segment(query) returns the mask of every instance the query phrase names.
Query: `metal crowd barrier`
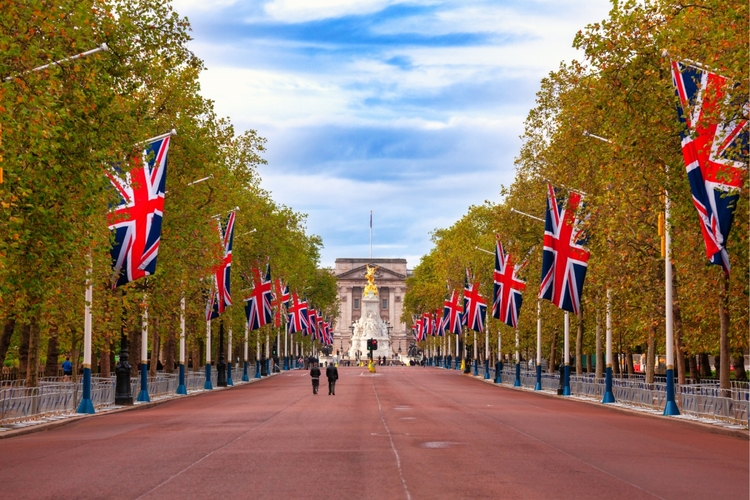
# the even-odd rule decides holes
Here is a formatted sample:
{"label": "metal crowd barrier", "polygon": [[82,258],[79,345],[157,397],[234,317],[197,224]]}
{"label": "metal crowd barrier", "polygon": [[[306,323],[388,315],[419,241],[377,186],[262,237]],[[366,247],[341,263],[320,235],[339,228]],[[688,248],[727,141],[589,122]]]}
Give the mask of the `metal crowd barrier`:
{"label": "metal crowd barrier", "polygon": [[[681,413],[697,417],[723,421],[747,427],[750,414],[750,391],[746,382],[733,383],[731,389],[720,389],[717,382],[705,382],[696,384],[675,385],[676,401]],[[663,411],[666,400],[666,384],[663,379],[651,384],[646,383],[643,377],[622,378],[616,376],[613,380],[613,393],[617,401],[656,410]],[[581,396],[601,400],[604,394],[605,386],[605,378],[596,378],[592,375],[570,375],[570,389],[572,395]],[[544,391],[557,393],[560,386],[559,372],[554,373],[542,373],[542,387]],[[520,372],[521,387],[534,388],[536,384],[536,375],[535,371],[522,368]],[[511,363],[504,363],[501,384],[513,386],[515,381],[515,365]],[[478,372],[480,377],[484,378],[485,367],[482,363]],[[495,380],[495,369],[492,365],[489,370],[491,380]]]}

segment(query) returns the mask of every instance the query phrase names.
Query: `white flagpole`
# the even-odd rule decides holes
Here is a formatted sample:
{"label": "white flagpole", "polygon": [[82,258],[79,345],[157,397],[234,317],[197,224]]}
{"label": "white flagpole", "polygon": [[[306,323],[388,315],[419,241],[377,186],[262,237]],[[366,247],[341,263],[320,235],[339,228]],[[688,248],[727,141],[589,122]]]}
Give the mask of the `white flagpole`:
{"label": "white flagpole", "polygon": [[[97,53],[101,51],[109,51],[108,47],[106,43],[102,43],[101,45],[95,48],[66,58],[34,68],[21,74],[31,72],[40,71],[49,67],[53,65],[59,65],[62,63],[75,60],[81,58]],[[8,81],[12,80],[16,76],[9,76],[4,79],[4,81]]]}
{"label": "white flagpole", "polygon": [[372,210],[370,210],[370,259],[372,259]]}
{"label": "white flagpole", "polygon": [[569,376],[570,370],[570,347],[569,343],[570,331],[570,323],[569,312],[565,310],[564,319],[564,349],[563,370],[561,374],[563,378],[563,396],[569,396],[570,394]]}
{"label": "white flagpole", "polygon": [[538,299],[537,304],[537,343],[536,366],[536,377],[535,390],[542,390],[541,381],[542,357],[542,331],[541,308],[541,299]]}
{"label": "white flagpole", "polygon": [[675,399],[674,374],[674,348],[673,325],[673,299],[671,253],[671,239],[669,227],[670,221],[670,202],[667,191],[665,194],[665,221],[664,225],[665,243],[665,316],[666,338],[666,397],[665,408],[663,414],[665,416],[675,416],[680,415]]}
{"label": "white flagpole", "polygon": [[186,395],[187,394],[185,382],[185,372],[186,350],[186,334],[185,311],[186,304],[184,294],[181,298],[180,307],[180,341],[179,346],[180,350],[179,359],[179,380],[176,394]]}
{"label": "white flagpole", "polygon": [[139,394],[137,398],[137,402],[150,402],[150,399],[148,391],[148,314],[148,299],[147,294],[144,294],[144,306],[142,314],[142,327],[141,350],[141,386]]}
{"label": "white flagpole", "polygon": [[613,364],[612,345],[612,332],[611,309],[611,292],[608,288],[606,294],[607,299],[606,306],[606,367],[605,390],[602,402],[605,403],[614,403],[615,401],[612,389],[612,368]]}
{"label": "white flagpole", "polygon": [[205,368],[206,372],[206,379],[204,383],[204,390],[212,390],[211,371],[211,323],[210,319],[206,321],[206,364]]}
{"label": "white flagpole", "polygon": [[88,256],[89,265],[86,271],[86,283],[84,313],[84,356],[83,363],[82,398],[77,409],[77,413],[91,414],[95,413],[94,407],[91,397],[91,374],[92,352],[92,314],[91,307],[93,299],[93,288],[91,276],[93,266],[91,252]]}

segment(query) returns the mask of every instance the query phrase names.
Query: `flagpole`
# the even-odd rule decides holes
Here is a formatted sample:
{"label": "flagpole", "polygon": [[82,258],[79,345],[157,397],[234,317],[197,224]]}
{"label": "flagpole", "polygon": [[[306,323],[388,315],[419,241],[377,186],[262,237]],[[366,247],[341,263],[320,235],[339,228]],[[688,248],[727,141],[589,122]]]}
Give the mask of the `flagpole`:
{"label": "flagpole", "polygon": [[213,388],[211,378],[211,322],[209,318],[206,322],[206,358],[205,372],[206,378],[204,384],[204,390],[212,390]]}
{"label": "flagpole", "polygon": [[242,380],[244,382],[249,382],[248,366],[249,346],[248,347],[249,327],[247,322],[245,322],[244,348],[244,364]]}
{"label": "flagpole", "polygon": [[541,391],[542,389],[541,381],[542,359],[542,331],[541,308],[541,299],[538,299],[537,304],[537,343],[536,366],[536,382],[534,390],[537,391]]}
{"label": "flagpole", "polygon": [[95,412],[91,396],[91,374],[92,352],[92,313],[91,309],[93,298],[93,288],[91,276],[93,266],[91,252],[88,256],[89,265],[86,271],[86,283],[84,313],[84,356],[83,363],[82,398],[77,409],[77,413],[90,414],[96,413]]}
{"label": "flagpole", "polygon": [[284,370],[287,371],[290,369],[289,363],[288,352],[288,321],[284,326],[284,362]]}
{"label": "flagpole", "polygon": [[185,297],[184,294],[181,298],[180,307],[180,353],[179,376],[179,383],[176,392],[179,395],[185,395],[187,394],[185,382],[185,369],[186,347],[186,333],[185,312],[186,304]]}
{"label": "flagpole", "polygon": [[227,386],[233,386],[232,371],[232,346],[233,342],[232,335],[232,329],[230,325],[228,328],[228,342],[227,365]]}
{"label": "flagpole", "polygon": [[562,396],[571,396],[570,385],[570,347],[569,343],[570,337],[570,323],[569,312],[565,310],[564,319],[564,363],[562,375],[563,377],[563,389]]}
{"label": "flagpole", "polygon": [[91,55],[103,51],[108,51],[109,49],[106,43],[102,43],[101,45],[93,49],[65,58],[40,66],[16,75],[9,76],[4,79],[6,82],[11,80],[17,76],[31,72],[41,71],[54,65],[58,65],[58,66],[62,63],[71,61]]}
{"label": "flagpole", "polygon": [[[489,335],[489,327],[488,325],[485,334],[485,374],[484,379],[489,379],[489,362],[490,358]],[[489,326],[489,321],[488,324]]]}
{"label": "flagpole", "polygon": [[259,379],[261,378],[260,355],[260,331],[256,329],[256,369],[255,373],[254,378]]}
{"label": "flagpole", "polygon": [[503,362],[502,355],[502,330],[499,328],[497,333],[498,337],[497,355],[495,383],[501,383],[502,381]]}
{"label": "flagpole", "polygon": [[667,193],[665,190],[665,221],[664,225],[665,241],[665,317],[666,339],[666,401],[663,416],[679,416],[680,412],[675,401],[674,368],[673,311],[673,300],[671,252],[671,239],[669,227],[670,221],[670,201]]}
{"label": "flagpole", "polygon": [[136,400],[139,402],[150,402],[150,399],[148,391],[148,302],[148,298],[147,294],[144,294],[144,305],[142,315],[142,327],[141,350],[141,388]]}
{"label": "flagpole", "polygon": [[603,398],[602,403],[613,403],[616,401],[613,394],[612,387],[612,368],[613,364],[612,353],[612,332],[611,309],[611,293],[610,289],[607,289],[606,294],[607,299],[606,306],[606,364],[605,387],[605,392]]}
{"label": "flagpole", "polygon": [[521,387],[520,376],[520,349],[519,332],[517,326],[515,329],[515,370],[514,387]]}
{"label": "flagpole", "polygon": [[372,259],[372,210],[370,210],[370,259]]}

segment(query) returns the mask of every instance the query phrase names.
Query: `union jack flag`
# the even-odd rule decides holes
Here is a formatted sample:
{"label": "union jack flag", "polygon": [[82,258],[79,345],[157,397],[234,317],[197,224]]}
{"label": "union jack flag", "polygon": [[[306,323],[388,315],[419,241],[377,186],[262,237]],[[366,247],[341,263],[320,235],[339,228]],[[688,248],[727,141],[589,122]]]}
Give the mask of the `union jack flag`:
{"label": "union jack flag", "polygon": [[578,314],[580,309],[580,299],[584,283],[590,252],[583,246],[586,242],[581,220],[576,217],[576,212],[582,205],[582,194],[573,191],[569,193],[567,204],[565,199],[557,196],[558,191],[550,184],[548,186],[542,267],[542,276],[539,297],[550,301],[563,310]]}
{"label": "union jack flag", "polygon": [[308,328],[306,334],[311,336],[313,340],[317,339],[317,312],[314,308],[310,307],[308,310]]}
{"label": "union jack flag", "polygon": [[689,64],[672,61],[672,76],[679,102],[678,109],[681,121],[685,126],[682,132],[682,151],[691,188],[694,205],[698,213],[708,259],[712,264],[721,265],[728,276],[730,267],[728,255],[725,247],[732,224],[735,210],[745,178],[748,158],[748,133],[747,120],[741,119],[725,120],[724,116],[717,116],[718,108],[726,98],[725,92],[726,78]]}
{"label": "union jack flag", "polygon": [[296,291],[292,295],[291,304],[288,308],[288,317],[289,333],[302,333],[306,334],[307,330],[307,305],[306,301],[300,301]]}
{"label": "union jack flag", "polygon": [[479,282],[475,282],[470,285],[470,275],[468,269],[467,270],[464,293],[464,309],[463,314],[464,320],[464,324],[470,329],[480,333],[483,332],[486,315],[487,303],[481,295],[479,289]]}
{"label": "union jack flag", "polygon": [[439,310],[435,312],[436,335],[442,337],[446,334],[446,321],[444,317],[440,315]]}
{"label": "union jack flag", "polygon": [[273,322],[272,305],[272,285],[270,264],[267,264],[265,275],[261,277],[261,271],[257,268],[252,268],[254,287],[250,297],[245,299],[245,310],[248,326],[248,330],[255,330]]}
{"label": "union jack flag", "polygon": [[282,309],[288,306],[290,296],[288,286],[282,283],[281,279],[274,280],[274,292],[272,304],[274,311],[274,326],[278,328],[282,326],[283,313]]}
{"label": "union jack flag", "polygon": [[120,201],[108,215],[108,226],[114,237],[111,253],[113,272],[113,288],[120,286],[146,276],[153,275],[156,269],[156,259],[159,248],[163,215],[168,149],[172,138],[168,136],[148,144],[141,159],[134,158],[135,166],[127,173],[123,173],[116,167],[107,174],[112,184],[120,196]]}
{"label": "union jack flag", "polygon": [[512,256],[504,252],[501,242],[497,238],[495,253],[495,267],[493,277],[494,283],[493,292],[494,298],[492,312],[494,317],[515,328],[518,322],[518,318],[522,302],[522,293],[525,289],[526,282],[518,278],[518,273],[524,267],[525,262],[519,265],[514,265]]}
{"label": "union jack flag", "polygon": [[321,315],[320,311],[316,311],[317,315],[317,328],[318,336],[319,340],[325,344],[328,342],[327,333],[324,328],[324,321]]}
{"label": "union jack flag", "polygon": [[443,322],[445,326],[445,330],[450,333],[461,334],[462,330],[463,320],[462,307],[459,303],[459,297],[457,292],[453,290],[450,297],[445,300],[444,305]]}
{"label": "union jack flag", "polygon": [[223,258],[221,263],[214,267],[214,281],[215,287],[210,296],[206,319],[209,320],[217,317],[225,311],[226,307],[232,305],[230,289],[230,274],[232,258],[232,252],[233,234],[235,219],[235,211],[229,213],[226,224],[222,226],[221,222],[217,220],[218,232],[223,244]]}
{"label": "union jack flag", "polygon": [[423,323],[423,336],[426,338],[427,335],[432,335],[433,328],[432,323],[432,316],[429,312],[427,313],[423,313],[422,319]]}
{"label": "union jack flag", "polygon": [[415,340],[420,341],[425,340],[426,336],[425,335],[425,327],[423,318],[419,317],[414,320],[412,329],[414,330],[415,334]]}

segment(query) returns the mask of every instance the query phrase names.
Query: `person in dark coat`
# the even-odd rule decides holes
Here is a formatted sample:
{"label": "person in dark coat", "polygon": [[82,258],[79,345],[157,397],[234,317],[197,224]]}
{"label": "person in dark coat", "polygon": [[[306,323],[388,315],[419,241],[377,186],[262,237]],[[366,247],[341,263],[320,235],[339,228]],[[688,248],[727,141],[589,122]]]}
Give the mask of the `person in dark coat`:
{"label": "person in dark coat", "polygon": [[319,387],[319,381],[321,374],[320,370],[316,363],[313,363],[310,371],[310,375],[312,378],[312,382],[313,394],[317,394]]}
{"label": "person in dark coat", "polygon": [[326,374],[328,381],[329,391],[329,395],[335,395],[335,383],[338,378],[338,374],[337,367],[332,363],[326,368]]}

